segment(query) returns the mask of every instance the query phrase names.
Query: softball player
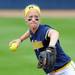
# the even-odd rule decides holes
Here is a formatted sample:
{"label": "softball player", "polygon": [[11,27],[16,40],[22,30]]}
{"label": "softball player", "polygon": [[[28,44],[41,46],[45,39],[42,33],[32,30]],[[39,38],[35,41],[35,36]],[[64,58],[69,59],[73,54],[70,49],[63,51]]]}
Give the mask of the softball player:
{"label": "softball player", "polygon": [[16,42],[17,46],[18,47],[22,41],[23,41],[29,37],[31,42],[32,42],[33,47],[36,55],[38,59],[38,57],[39,55],[41,51],[42,51],[48,47],[52,47],[54,48],[55,46],[57,54],[56,55],[56,60],[52,70],[51,70],[47,68],[44,69],[45,73],[48,75],[75,75],[75,67],[74,63],[69,56],[65,54],[60,44],[59,37],[59,32],[53,28],[48,26],[49,25],[40,24],[40,13],[41,15],[40,8],[38,6],[34,5],[30,5],[26,7],[24,11],[24,14],[25,20],[28,24],[29,30],[26,31],[28,32],[26,32],[18,39],[12,41],[8,44],[13,44],[11,43]]}

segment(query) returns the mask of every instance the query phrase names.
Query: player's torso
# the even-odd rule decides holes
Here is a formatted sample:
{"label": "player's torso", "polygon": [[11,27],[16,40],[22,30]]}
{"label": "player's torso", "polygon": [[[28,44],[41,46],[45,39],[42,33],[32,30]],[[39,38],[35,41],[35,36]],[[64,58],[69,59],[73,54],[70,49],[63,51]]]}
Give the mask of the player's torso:
{"label": "player's torso", "polygon": [[31,33],[30,39],[32,43],[34,49],[39,49],[44,47],[44,49],[47,45],[44,43],[46,40],[46,35],[49,28],[49,27],[43,25],[39,25],[39,27],[35,34]]}
{"label": "player's torso", "polygon": [[[31,40],[33,47],[35,50],[35,52],[38,59],[38,56],[42,50],[46,49],[48,47],[50,40],[50,38],[47,38],[47,32],[49,28],[48,26],[40,25],[38,29],[34,35],[31,31],[30,41]],[[54,65],[54,69],[57,69],[69,62],[71,60],[70,57],[67,56],[64,52],[60,45],[59,39],[56,44],[56,50],[57,54],[56,59],[56,64]]]}

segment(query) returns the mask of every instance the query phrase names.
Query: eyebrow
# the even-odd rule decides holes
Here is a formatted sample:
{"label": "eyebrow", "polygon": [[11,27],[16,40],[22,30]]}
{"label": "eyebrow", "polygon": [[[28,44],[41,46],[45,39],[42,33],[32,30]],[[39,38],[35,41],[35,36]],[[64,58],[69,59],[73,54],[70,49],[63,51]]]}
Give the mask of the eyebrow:
{"label": "eyebrow", "polygon": [[[34,15],[35,18],[38,18],[40,16]],[[32,15],[28,17],[30,18],[34,17],[32,16]]]}
{"label": "eyebrow", "polygon": [[29,18],[32,18],[34,16],[29,16]]}

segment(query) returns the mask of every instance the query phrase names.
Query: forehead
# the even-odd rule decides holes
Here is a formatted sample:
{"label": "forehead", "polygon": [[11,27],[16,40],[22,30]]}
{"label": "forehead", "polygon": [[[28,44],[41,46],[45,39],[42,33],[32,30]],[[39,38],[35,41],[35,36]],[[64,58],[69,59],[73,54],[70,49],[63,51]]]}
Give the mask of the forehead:
{"label": "forehead", "polygon": [[39,14],[37,10],[32,10],[28,12],[27,16],[35,16],[33,15],[39,16]]}

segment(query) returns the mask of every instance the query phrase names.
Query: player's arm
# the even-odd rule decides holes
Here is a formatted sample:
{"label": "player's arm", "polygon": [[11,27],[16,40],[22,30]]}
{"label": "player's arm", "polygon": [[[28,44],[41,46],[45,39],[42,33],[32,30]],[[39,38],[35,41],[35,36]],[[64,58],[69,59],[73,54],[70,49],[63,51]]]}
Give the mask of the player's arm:
{"label": "player's arm", "polygon": [[26,32],[19,38],[21,42],[28,38],[30,35],[30,31],[29,30]]}
{"label": "player's arm", "polygon": [[14,43],[16,43],[18,48],[18,46],[19,46],[21,42],[27,39],[30,35],[29,29],[28,31],[24,33],[21,37],[15,40],[11,40],[13,41],[9,42],[9,46],[10,46]]}
{"label": "player's arm", "polygon": [[44,68],[45,70],[46,66],[49,68],[49,70],[52,70],[56,61],[56,50],[55,46],[57,41],[59,37],[59,32],[53,29],[49,29],[47,32],[48,37],[50,37],[50,40],[48,48],[45,49],[47,50],[40,52],[39,58],[38,67],[39,68]]}
{"label": "player's arm", "polygon": [[53,29],[49,29],[48,33],[48,37],[50,37],[50,40],[49,47],[55,47],[56,43],[58,40],[59,36],[59,32]]}

